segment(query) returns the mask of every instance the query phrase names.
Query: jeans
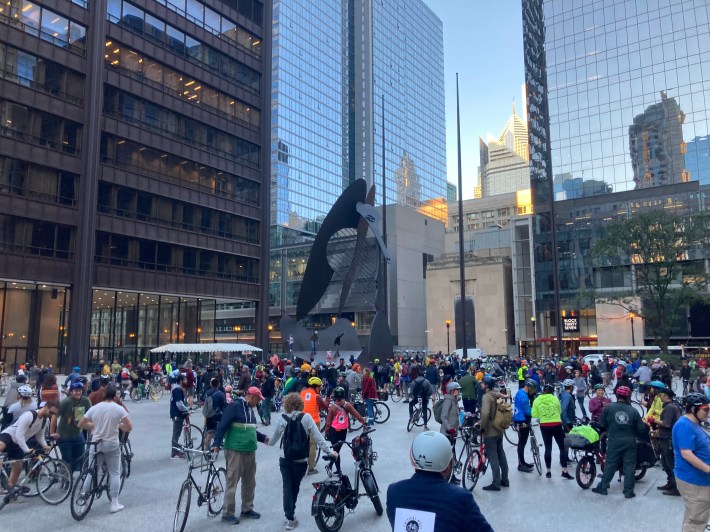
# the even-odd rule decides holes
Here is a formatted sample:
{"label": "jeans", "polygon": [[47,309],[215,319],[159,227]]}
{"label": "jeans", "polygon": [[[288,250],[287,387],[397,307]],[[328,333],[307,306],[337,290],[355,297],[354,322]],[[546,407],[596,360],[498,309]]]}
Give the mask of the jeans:
{"label": "jeans", "polygon": [[501,481],[508,481],[509,477],[509,470],[507,460],[503,446],[503,435],[495,437],[484,437],[485,449],[491,468],[493,477],[492,484],[499,487],[501,486]]}
{"label": "jeans", "polygon": [[567,450],[565,449],[564,442],[565,433],[562,425],[561,425],[544,426],[540,426],[542,438],[544,443],[544,457],[546,468],[551,470],[552,440],[554,439],[558,447],[560,454],[560,464],[562,468],[567,468]]}
{"label": "jeans", "polygon": [[[92,446],[90,453],[90,463],[93,468],[94,459],[97,452],[101,454],[106,464],[109,477],[109,487],[112,504],[118,504],[118,495],[120,491],[120,478],[121,460],[120,445],[117,439],[116,441],[100,441],[96,447]],[[92,475],[88,474],[85,479],[82,488],[82,493],[87,493],[91,490]],[[100,477],[101,465],[100,461],[97,465],[97,469]]]}
{"label": "jeans", "polygon": [[584,405],[584,396],[577,396],[577,401],[581,409],[582,413],[582,415],[586,417],[587,416],[587,412]]}
{"label": "jeans", "polygon": [[272,397],[264,397],[264,399],[261,403],[261,416],[263,421],[270,424],[271,416],[271,412],[270,408],[271,408]]}
{"label": "jeans", "polygon": [[171,452],[171,456],[173,456],[179,452],[176,448],[181,448],[180,438],[183,427],[184,420],[180,417],[174,417],[173,420],[173,425],[172,436],[171,445],[172,443]]}
{"label": "jeans", "polygon": [[522,423],[516,423],[518,427],[518,435],[519,439],[517,447],[517,452],[519,466],[526,463],[524,459],[525,449],[529,438],[530,428],[529,424],[521,422]]}
{"label": "jeans", "polygon": [[368,426],[372,426],[374,423],[374,407],[375,399],[366,399],[367,419]]}
{"label": "jeans", "polygon": [[255,480],[256,474],[256,461],[255,452],[242,452],[225,449],[227,476],[227,486],[225,492],[225,500],[223,513],[223,517],[234,515],[236,506],[236,501],[235,499],[237,487],[240,481],[242,482],[241,495],[242,500],[241,511],[246,512],[253,510],[253,503],[256,484]]}
{"label": "jeans", "polygon": [[69,439],[70,438],[60,438],[58,442],[58,446],[60,450],[62,458],[69,466],[72,472],[81,470],[81,458],[85,451],[85,440],[81,432],[78,437]]}
{"label": "jeans", "polygon": [[307,467],[307,462],[294,462],[286,461],[285,458],[279,458],[279,467],[281,472],[283,484],[283,507],[285,516],[287,520],[293,521],[295,516],[295,508],[301,482],[305,475]]}
{"label": "jeans", "polygon": [[611,441],[607,444],[606,461],[604,472],[601,480],[597,487],[604,489],[608,489],[611,481],[621,465],[623,464],[624,494],[628,494],[633,493],[635,484],[636,450],[636,440],[630,438],[627,440]]}

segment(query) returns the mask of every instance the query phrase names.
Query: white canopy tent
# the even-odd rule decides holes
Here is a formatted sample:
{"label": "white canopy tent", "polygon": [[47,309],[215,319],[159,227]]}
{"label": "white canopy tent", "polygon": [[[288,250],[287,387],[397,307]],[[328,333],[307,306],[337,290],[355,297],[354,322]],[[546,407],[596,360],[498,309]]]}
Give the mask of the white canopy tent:
{"label": "white canopy tent", "polygon": [[181,354],[194,353],[210,353],[221,352],[225,353],[263,351],[259,348],[248,344],[238,343],[198,343],[194,344],[182,343],[177,344],[168,344],[152,349],[151,352],[156,354],[165,353]]}

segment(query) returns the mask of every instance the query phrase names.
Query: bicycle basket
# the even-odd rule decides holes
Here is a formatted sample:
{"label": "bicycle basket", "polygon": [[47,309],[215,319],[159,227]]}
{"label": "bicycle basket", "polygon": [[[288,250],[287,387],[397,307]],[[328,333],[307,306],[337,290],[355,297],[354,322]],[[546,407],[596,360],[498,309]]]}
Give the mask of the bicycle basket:
{"label": "bicycle basket", "polygon": [[210,452],[204,452],[199,450],[185,449],[184,450],[189,466],[194,469],[198,469],[202,472],[207,471],[212,460],[212,456]]}
{"label": "bicycle basket", "polygon": [[351,441],[352,453],[355,460],[362,460],[368,444],[367,437],[362,435],[356,437]]}

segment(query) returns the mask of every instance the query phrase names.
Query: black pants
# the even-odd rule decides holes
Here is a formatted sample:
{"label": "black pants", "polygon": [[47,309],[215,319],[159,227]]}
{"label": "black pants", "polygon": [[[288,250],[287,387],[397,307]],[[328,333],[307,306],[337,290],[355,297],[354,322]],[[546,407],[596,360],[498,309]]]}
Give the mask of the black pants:
{"label": "black pants", "polygon": [[567,452],[564,445],[564,441],[565,433],[562,425],[543,426],[540,426],[542,438],[544,443],[544,456],[545,464],[547,469],[551,468],[552,442],[554,438],[560,453],[560,464],[563,468],[567,468]]}
{"label": "black pants", "polygon": [[285,458],[279,458],[279,466],[282,477],[283,485],[283,506],[285,517],[290,521],[294,520],[295,514],[295,508],[300,487],[300,484],[306,473],[308,464],[307,461],[301,462],[294,462],[286,461]]}
{"label": "black pants", "polygon": [[[423,411],[424,425],[428,425],[428,397],[422,397],[422,405]],[[414,408],[418,403],[418,398],[421,396],[413,396],[409,404],[409,415],[411,419],[413,412]]]}
{"label": "black pants", "polygon": [[601,480],[597,487],[604,489],[608,489],[611,481],[621,465],[623,466],[624,486],[624,494],[628,494],[633,493],[635,482],[636,452],[636,443],[635,439],[629,438],[618,441],[608,442],[606,454],[606,462],[604,472]]}
{"label": "black pants", "polygon": [[[346,440],[347,436],[347,429],[340,430],[336,430],[332,428],[328,431],[327,439],[332,445],[334,450],[339,453],[342,446],[342,442]],[[338,456],[335,461],[335,465],[339,467],[340,461],[340,457]]]}
{"label": "black pants", "polygon": [[173,456],[180,451],[175,449],[181,447],[180,438],[183,427],[184,420],[180,417],[173,418],[172,443],[171,456]]}
{"label": "black pants", "polygon": [[529,438],[530,428],[529,423],[517,423],[518,431],[518,438],[517,452],[519,465],[522,465],[526,463],[524,459],[525,449]]}
{"label": "black pants", "polygon": [[477,408],[477,400],[475,399],[464,398],[462,399],[463,403],[464,411],[472,414],[476,412]]}
{"label": "black pants", "polygon": [[663,469],[667,476],[667,484],[675,488],[676,484],[674,473],[674,467],[675,461],[674,452],[671,439],[666,438],[662,439],[659,439],[660,455],[661,462]]}

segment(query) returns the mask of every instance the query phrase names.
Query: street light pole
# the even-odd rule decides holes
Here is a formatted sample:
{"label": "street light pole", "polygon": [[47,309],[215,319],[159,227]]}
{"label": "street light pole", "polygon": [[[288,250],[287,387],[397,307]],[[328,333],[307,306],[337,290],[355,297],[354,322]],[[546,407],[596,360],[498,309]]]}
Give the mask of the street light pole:
{"label": "street light pole", "polygon": [[[451,320],[445,320],[445,323],[447,331],[447,355],[450,355],[451,351],[450,350],[450,328]],[[465,358],[465,353],[464,356]]]}
{"label": "street light pole", "polygon": [[533,314],[530,319],[531,319],[533,334],[533,357],[537,358],[536,355],[536,318]]}
{"label": "street light pole", "polygon": [[633,346],[635,346],[635,338],[634,323],[635,313],[633,312],[629,312],[629,317],[631,325],[632,345]]}

